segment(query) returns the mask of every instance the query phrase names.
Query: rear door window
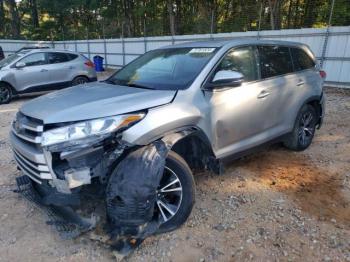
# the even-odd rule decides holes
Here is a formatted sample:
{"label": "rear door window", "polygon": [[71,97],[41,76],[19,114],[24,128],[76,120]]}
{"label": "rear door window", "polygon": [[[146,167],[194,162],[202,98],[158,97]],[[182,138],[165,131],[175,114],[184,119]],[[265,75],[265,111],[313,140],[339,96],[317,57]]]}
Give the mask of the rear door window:
{"label": "rear door window", "polygon": [[48,59],[50,64],[54,64],[68,62],[69,60],[69,58],[66,53],[65,53],[51,52],[53,53],[48,53]]}
{"label": "rear door window", "polygon": [[241,73],[244,77],[244,81],[248,82],[253,81],[258,79],[258,72],[256,58],[254,48],[246,46],[248,47],[243,47],[235,48],[229,51],[225,56],[219,65],[215,72],[217,72],[221,70],[225,70],[234,71]]}
{"label": "rear door window", "polygon": [[23,58],[20,62],[23,62],[27,67],[32,66],[44,65],[47,64],[46,57],[45,53],[35,53],[30,55],[29,55]]}
{"label": "rear door window", "polygon": [[260,63],[261,76],[263,79],[266,78],[278,76],[286,74],[293,72],[293,67],[289,49],[288,47],[278,46],[258,46],[259,55]]}
{"label": "rear door window", "polygon": [[300,71],[308,69],[313,68],[315,67],[315,63],[313,59],[303,50],[299,48],[291,48],[291,53],[293,61],[295,71]]}

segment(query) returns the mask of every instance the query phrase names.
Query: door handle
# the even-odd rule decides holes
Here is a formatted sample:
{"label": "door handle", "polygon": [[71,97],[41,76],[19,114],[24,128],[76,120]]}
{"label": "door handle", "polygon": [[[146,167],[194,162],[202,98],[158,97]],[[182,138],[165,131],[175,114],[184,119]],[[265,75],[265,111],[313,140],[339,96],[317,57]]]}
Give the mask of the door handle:
{"label": "door handle", "polygon": [[304,81],[299,81],[297,84],[297,86],[301,86],[304,85]]}
{"label": "door handle", "polygon": [[264,90],[262,91],[261,92],[258,96],[257,98],[259,99],[267,97],[269,94],[270,96],[270,93]]}
{"label": "door handle", "polygon": [[68,69],[74,69],[76,67],[72,66],[69,66]]}
{"label": "door handle", "polygon": [[49,70],[45,69],[41,69],[40,72],[47,72]]}

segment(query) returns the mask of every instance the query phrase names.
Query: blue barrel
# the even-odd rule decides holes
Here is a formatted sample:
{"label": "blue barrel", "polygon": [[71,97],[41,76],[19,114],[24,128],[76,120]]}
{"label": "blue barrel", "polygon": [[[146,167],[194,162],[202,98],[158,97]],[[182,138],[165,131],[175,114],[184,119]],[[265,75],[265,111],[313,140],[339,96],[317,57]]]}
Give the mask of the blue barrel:
{"label": "blue barrel", "polygon": [[93,59],[95,65],[95,69],[97,72],[101,72],[104,71],[103,64],[103,62],[104,58],[100,56],[94,56]]}

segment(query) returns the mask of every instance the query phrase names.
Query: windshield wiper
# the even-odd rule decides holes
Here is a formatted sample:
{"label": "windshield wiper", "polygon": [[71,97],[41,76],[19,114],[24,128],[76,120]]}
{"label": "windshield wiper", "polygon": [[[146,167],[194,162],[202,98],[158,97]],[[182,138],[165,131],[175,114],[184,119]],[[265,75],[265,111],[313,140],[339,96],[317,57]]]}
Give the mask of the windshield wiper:
{"label": "windshield wiper", "polygon": [[116,85],[116,84],[113,80],[107,79],[102,82],[104,82],[110,84]]}
{"label": "windshield wiper", "polygon": [[147,86],[135,83],[117,83],[114,81],[110,79],[105,79],[107,80],[102,81],[109,84],[118,85],[126,86],[131,87],[146,89],[154,90],[154,88]]}
{"label": "windshield wiper", "polygon": [[127,83],[126,85],[130,87],[134,87],[138,88],[147,89],[154,90],[154,88],[147,86],[135,83]]}

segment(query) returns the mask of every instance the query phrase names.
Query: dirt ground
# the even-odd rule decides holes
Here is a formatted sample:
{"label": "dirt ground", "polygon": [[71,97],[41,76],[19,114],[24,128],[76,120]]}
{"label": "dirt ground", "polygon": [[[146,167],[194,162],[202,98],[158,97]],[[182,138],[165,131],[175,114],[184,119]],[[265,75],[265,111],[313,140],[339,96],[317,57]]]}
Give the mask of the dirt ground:
{"label": "dirt ground", "polygon": [[[327,113],[324,125],[317,133],[311,147],[302,153],[291,152],[278,145],[227,165],[223,176],[218,176],[208,173],[195,174],[197,190],[195,206],[189,220],[179,230],[166,234],[149,237],[126,261],[350,261],[350,92],[327,88]],[[15,187],[15,177],[19,175],[12,157],[8,136],[10,123],[19,107],[30,98],[20,98],[8,105],[0,105],[0,261],[116,261],[108,246],[91,239],[91,234],[86,234],[74,240],[63,240],[52,227],[46,224],[46,216],[40,211],[30,206],[28,202],[12,191]]]}

